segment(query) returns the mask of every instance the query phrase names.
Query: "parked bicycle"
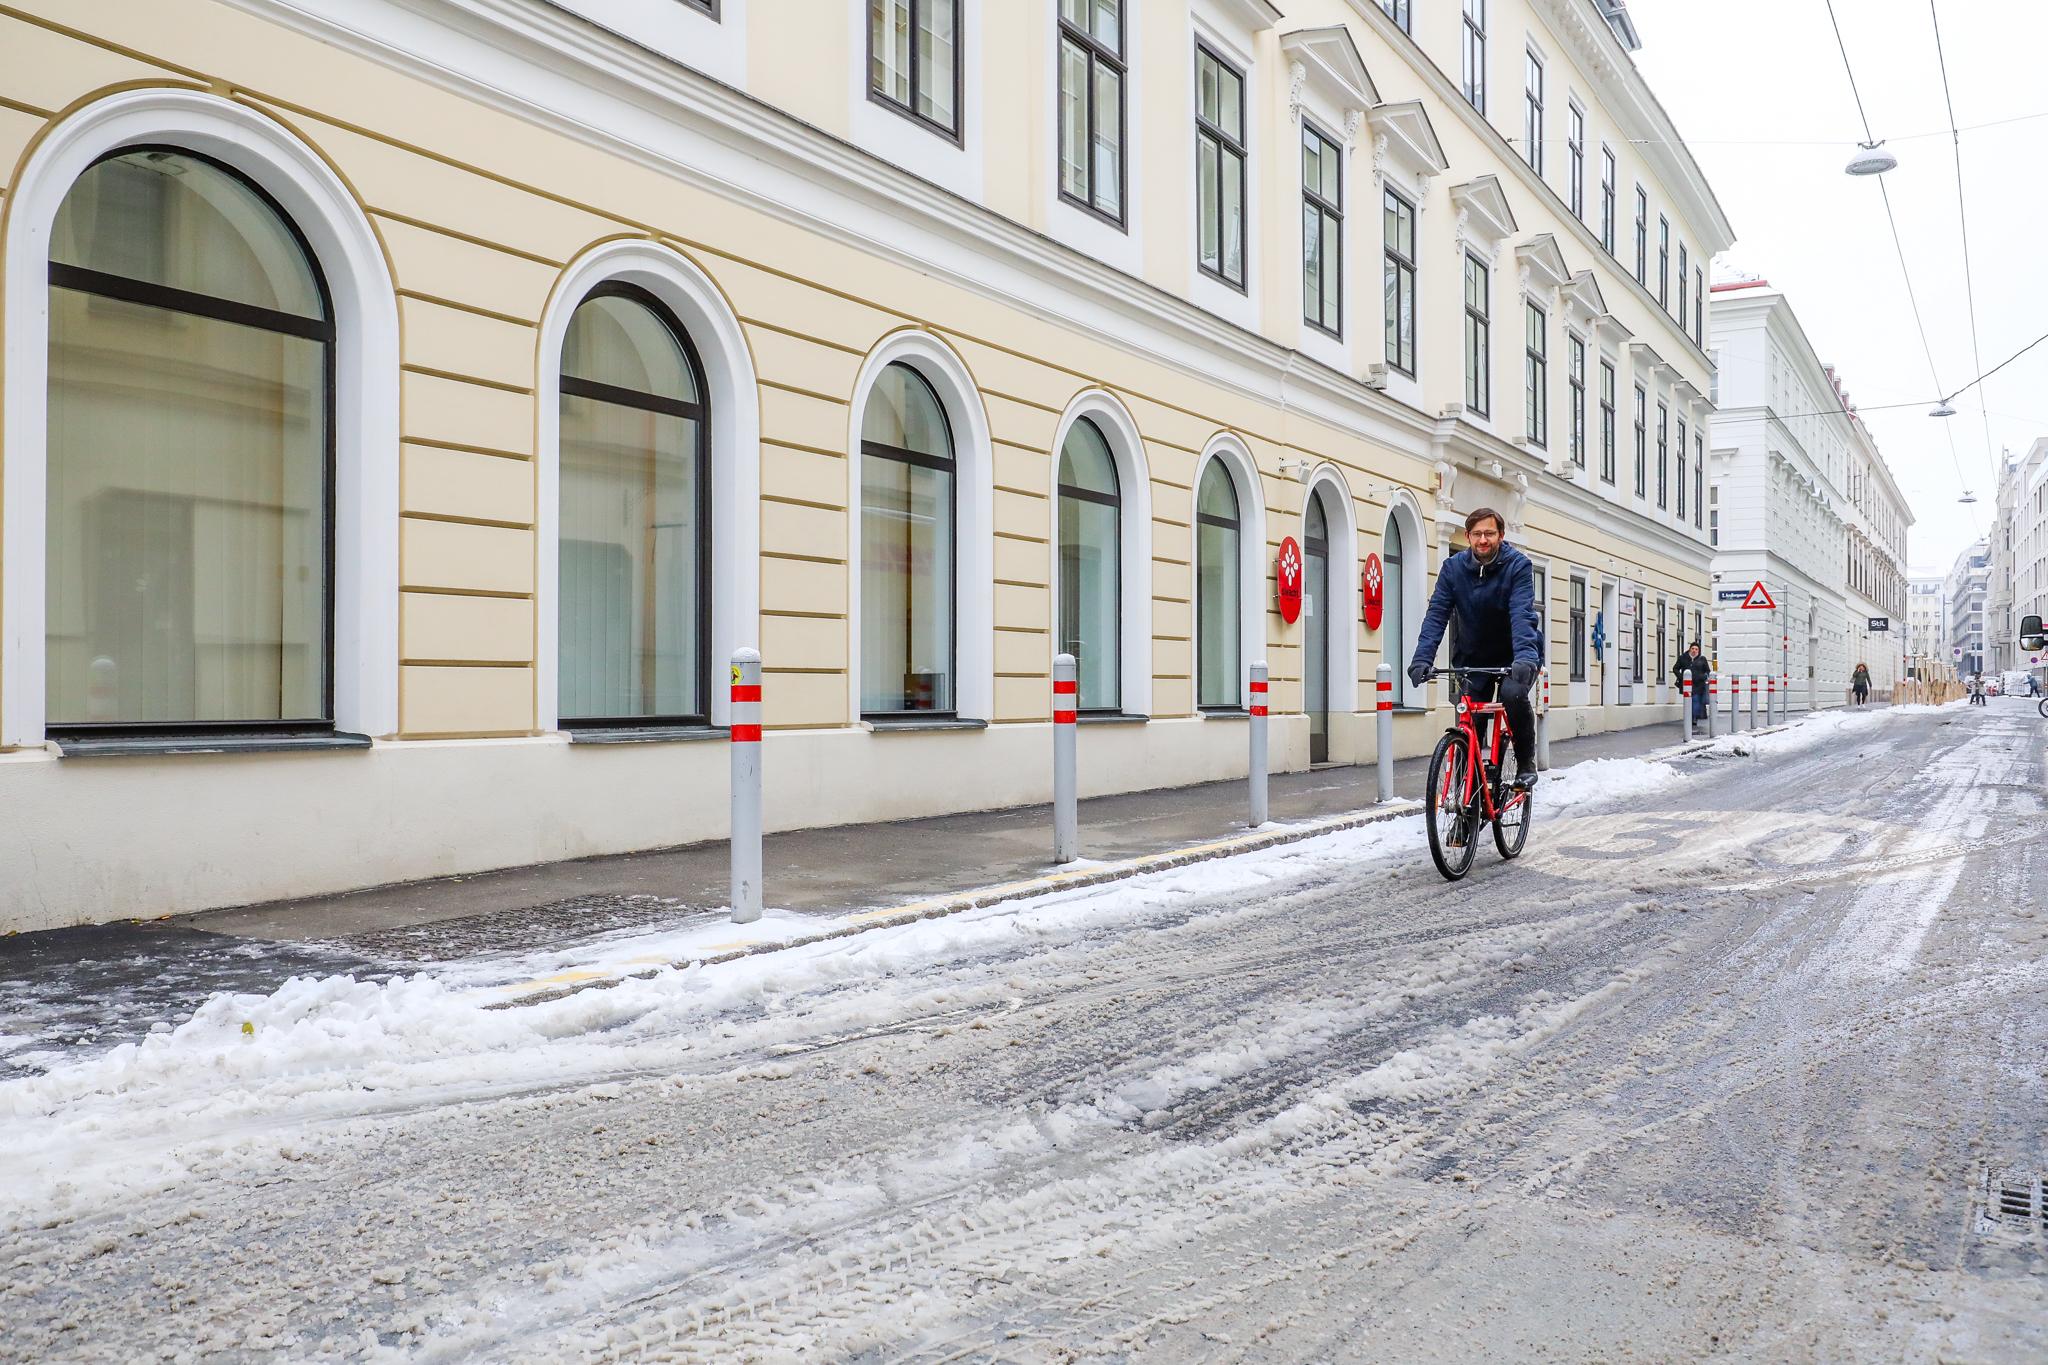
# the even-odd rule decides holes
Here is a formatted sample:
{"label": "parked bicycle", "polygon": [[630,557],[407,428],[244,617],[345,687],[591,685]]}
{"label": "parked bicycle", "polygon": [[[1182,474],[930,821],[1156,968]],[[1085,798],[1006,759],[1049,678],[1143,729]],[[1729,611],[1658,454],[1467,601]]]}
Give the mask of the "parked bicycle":
{"label": "parked bicycle", "polygon": [[1502,755],[1511,750],[1512,732],[1504,707],[1499,702],[1475,703],[1464,696],[1464,679],[1475,675],[1506,676],[1507,668],[1455,668],[1431,671],[1430,678],[1452,676],[1459,692],[1454,721],[1437,745],[1429,765],[1425,798],[1425,817],[1431,855],[1441,875],[1452,882],[1463,878],[1472,868],[1482,823],[1490,823],[1496,848],[1504,859],[1513,859],[1523,851],[1532,814],[1530,793],[1513,789],[1502,769]]}

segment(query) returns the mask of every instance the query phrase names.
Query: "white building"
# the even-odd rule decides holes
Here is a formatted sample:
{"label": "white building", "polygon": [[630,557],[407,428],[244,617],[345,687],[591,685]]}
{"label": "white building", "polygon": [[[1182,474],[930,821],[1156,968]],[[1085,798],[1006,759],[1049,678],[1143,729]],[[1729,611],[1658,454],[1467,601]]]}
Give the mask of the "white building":
{"label": "white building", "polygon": [[1920,575],[1912,578],[1909,583],[1906,652],[1916,676],[1924,680],[1946,680],[1953,677],[1953,668],[1948,649],[1945,579],[1942,575]]}
{"label": "white building", "polygon": [[1989,663],[1985,650],[1985,616],[1990,557],[1989,541],[1980,539],[1958,555],[1945,583],[1945,595],[1948,605],[1948,647],[1959,677],[1966,678],[1987,668]]}
{"label": "white building", "polygon": [[1994,550],[1987,604],[1988,649],[1998,670],[2027,669],[2041,674],[2048,683],[2048,654],[2021,651],[2018,644],[2019,623],[2027,615],[2048,616],[2048,438],[2039,438],[2019,457],[2007,463],[1997,496],[1998,517],[1993,536]]}
{"label": "white building", "polygon": [[[1904,671],[1906,600],[1905,544],[1912,517],[1882,458],[1830,368],[1821,363],[1785,295],[1761,280],[1713,285],[1710,350],[1717,364],[1718,408],[1708,501],[1719,623],[1716,662],[1723,673],[1781,675],[1789,679],[1792,710],[1841,704],[1856,662],[1869,665],[1876,695],[1884,696]],[[1751,585],[1761,582],[1776,605],[1770,611],[1743,607]]]}

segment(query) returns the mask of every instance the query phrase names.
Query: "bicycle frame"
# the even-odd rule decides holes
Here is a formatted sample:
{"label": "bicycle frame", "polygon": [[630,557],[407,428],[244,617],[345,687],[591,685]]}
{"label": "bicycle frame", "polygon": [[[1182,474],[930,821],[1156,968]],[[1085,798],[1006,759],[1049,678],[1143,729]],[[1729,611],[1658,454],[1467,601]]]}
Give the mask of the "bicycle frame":
{"label": "bicycle frame", "polygon": [[[1512,730],[1504,705],[1499,702],[1475,703],[1465,696],[1461,678],[1455,719],[1451,729],[1461,735],[1469,757],[1465,767],[1464,790],[1461,794],[1461,805],[1468,808],[1475,804],[1475,792],[1485,820],[1494,820],[1525,798],[1518,791],[1503,804],[1496,805],[1492,785],[1482,780],[1484,772],[1499,770],[1502,754],[1512,740]],[[1480,721],[1486,717],[1495,718],[1489,737],[1483,741],[1479,732]]]}

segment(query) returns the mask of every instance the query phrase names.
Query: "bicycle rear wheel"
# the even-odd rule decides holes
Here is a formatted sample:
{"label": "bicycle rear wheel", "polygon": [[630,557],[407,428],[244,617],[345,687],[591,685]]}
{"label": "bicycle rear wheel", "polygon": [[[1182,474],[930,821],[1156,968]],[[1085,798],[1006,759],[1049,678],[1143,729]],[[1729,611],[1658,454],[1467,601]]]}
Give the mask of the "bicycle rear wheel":
{"label": "bicycle rear wheel", "polygon": [[1478,823],[1466,802],[1467,776],[1470,763],[1469,748],[1461,733],[1452,730],[1441,737],[1430,762],[1425,793],[1425,820],[1432,859],[1441,875],[1452,882],[1464,878],[1475,860]]}
{"label": "bicycle rear wheel", "polygon": [[1497,850],[1503,859],[1514,859],[1524,850],[1532,815],[1532,793],[1516,791],[1510,787],[1492,823],[1493,835]]}

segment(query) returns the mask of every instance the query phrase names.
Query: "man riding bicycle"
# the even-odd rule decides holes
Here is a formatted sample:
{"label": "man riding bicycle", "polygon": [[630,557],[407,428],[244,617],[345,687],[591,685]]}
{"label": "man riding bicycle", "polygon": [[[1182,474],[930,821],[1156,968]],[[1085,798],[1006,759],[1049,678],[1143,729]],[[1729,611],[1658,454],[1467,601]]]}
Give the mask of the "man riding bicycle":
{"label": "man riding bicycle", "polygon": [[1514,787],[1526,793],[1538,783],[1534,757],[1535,720],[1529,695],[1543,654],[1543,633],[1534,591],[1532,562],[1504,539],[1504,518],[1490,507],[1472,511],[1465,520],[1469,548],[1450,557],[1441,568],[1407,674],[1417,687],[1427,682],[1445,627],[1455,618],[1452,668],[1509,668],[1508,676],[1480,675],[1463,678],[1464,696],[1479,704],[1492,701],[1497,687],[1510,725],[1517,772]]}

